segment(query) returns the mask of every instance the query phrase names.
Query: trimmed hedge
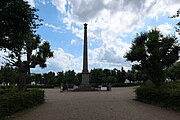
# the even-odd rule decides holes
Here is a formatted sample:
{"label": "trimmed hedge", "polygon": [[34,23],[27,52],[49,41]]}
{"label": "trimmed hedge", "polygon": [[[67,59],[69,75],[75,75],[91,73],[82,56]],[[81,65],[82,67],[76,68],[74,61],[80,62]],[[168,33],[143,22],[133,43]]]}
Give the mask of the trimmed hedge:
{"label": "trimmed hedge", "polygon": [[115,83],[117,84],[112,84],[112,87],[124,87],[137,86],[141,84],[142,83]]}
{"label": "trimmed hedge", "polygon": [[54,86],[52,85],[27,85],[27,88],[54,88]]}
{"label": "trimmed hedge", "polygon": [[44,102],[44,91],[35,89],[31,89],[33,90],[24,91],[26,92],[11,91],[7,91],[3,94],[0,95],[0,119],[4,117],[12,115],[14,113],[27,108],[30,108]]}
{"label": "trimmed hedge", "polygon": [[180,88],[176,85],[174,85],[174,83],[171,85],[169,85],[165,84],[160,87],[156,87],[142,86],[136,89],[136,91],[135,91],[137,96],[136,97],[137,100],[147,103],[154,104],[159,106],[168,108],[176,110],[180,110]]}

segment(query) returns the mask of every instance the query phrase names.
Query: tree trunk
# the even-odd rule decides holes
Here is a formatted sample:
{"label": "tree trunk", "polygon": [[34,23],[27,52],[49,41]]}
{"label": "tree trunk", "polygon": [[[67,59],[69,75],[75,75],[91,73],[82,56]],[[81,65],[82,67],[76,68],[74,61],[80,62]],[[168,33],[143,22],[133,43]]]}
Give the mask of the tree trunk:
{"label": "tree trunk", "polygon": [[26,80],[27,70],[25,62],[23,62],[21,66],[19,68],[19,83],[18,87],[19,91],[25,91],[26,89]]}

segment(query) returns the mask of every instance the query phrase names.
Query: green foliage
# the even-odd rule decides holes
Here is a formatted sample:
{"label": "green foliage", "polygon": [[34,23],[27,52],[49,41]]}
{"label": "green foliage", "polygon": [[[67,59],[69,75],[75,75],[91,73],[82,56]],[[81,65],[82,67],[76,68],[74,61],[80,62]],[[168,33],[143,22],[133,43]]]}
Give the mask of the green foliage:
{"label": "green foliage", "polygon": [[57,84],[60,86],[62,82],[63,84],[65,77],[63,70],[62,72],[57,72],[57,77],[56,75],[57,81],[56,85]]}
{"label": "green foliage", "polygon": [[118,83],[124,83],[126,79],[126,72],[123,68],[122,66],[121,71],[119,70],[117,70],[117,74],[116,78]]}
{"label": "green foliage", "polygon": [[105,77],[105,75],[102,69],[93,69],[92,71],[91,69],[90,76],[90,83],[99,84],[97,85],[104,83]]}
{"label": "green foliage", "polygon": [[19,74],[17,69],[9,66],[1,66],[0,71],[0,84],[4,82],[7,84],[8,83],[11,85],[15,84],[18,80],[18,76]]}
{"label": "green foliage", "polygon": [[[28,75],[27,80],[27,84],[29,85],[25,86],[29,88],[29,87],[33,88],[36,87],[40,88],[53,87],[57,86],[59,87],[62,83],[65,84],[67,83],[73,85],[80,85],[82,77],[82,75],[81,73],[77,73],[77,74],[72,70],[69,71],[63,72],[57,72],[57,74],[54,72],[50,72],[42,74],[32,74]],[[110,84],[115,84],[121,80],[123,79],[123,81],[126,79],[127,79],[127,74],[122,68],[121,70],[113,69],[114,70],[104,69],[95,69],[90,71],[91,78],[97,79],[94,81],[90,80],[90,82],[97,86],[101,84],[107,84],[112,83]],[[8,71],[6,72],[2,72],[4,71],[6,67],[2,67],[1,66],[2,70],[0,70],[0,77],[2,81],[7,83],[9,80],[13,81],[13,84],[18,82],[18,73],[17,69],[10,67],[9,69],[8,67]],[[131,74],[134,76],[136,76],[136,72],[130,70],[128,71],[133,73]],[[36,85],[30,85],[31,82],[35,82]],[[9,70],[10,69],[11,69],[13,74],[10,73],[12,72],[8,72]],[[14,80],[14,78],[16,75],[16,80]],[[136,79],[132,81],[134,82],[138,79]],[[124,84],[124,82],[119,82],[123,84]],[[125,73],[126,74],[121,74],[121,73]],[[16,74],[14,74],[15,71]],[[1,80],[0,83],[2,83]],[[11,76],[13,77],[8,77]],[[3,79],[6,78],[8,79]],[[118,79],[119,81],[116,80]]]}
{"label": "green foliage", "polygon": [[180,62],[176,62],[176,63],[171,66],[171,67],[167,69],[167,77],[168,77],[173,80],[180,80]]}
{"label": "green foliage", "polygon": [[29,60],[30,64],[29,66],[32,67],[30,66],[35,67],[37,65],[38,65],[42,68],[46,67],[46,64],[45,63],[47,58],[53,57],[53,53],[50,48],[50,45],[48,41],[46,41],[41,45],[38,44],[38,46],[39,46],[36,50],[38,50],[37,53],[38,54],[33,55],[32,52],[32,50],[34,50],[36,49],[33,49],[32,48],[30,55],[33,57],[29,58],[28,62]]}
{"label": "green foliage", "polygon": [[114,83],[113,85],[112,83],[112,87],[124,87],[137,86],[142,84],[140,83]]}
{"label": "green foliage", "polygon": [[111,83],[112,84],[116,83],[116,78],[113,76],[108,76],[106,77],[104,82],[108,84]]}
{"label": "green foliage", "polygon": [[80,85],[82,80],[82,73],[78,73],[76,74],[77,80],[75,83],[75,85]]}
{"label": "green foliage", "polygon": [[157,87],[150,81],[149,80],[146,84],[136,89],[136,95],[137,100],[142,101],[146,103],[154,104],[159,106],[173,109],[178,110],[180,110],[180,84],[176,82],[169,83],[165,83],[160,86],[161,87]]}
{"label": "green foliage", "polygon": [[[30,68],[34,68],[37,64],[38,65],[42,68],[46,67],[45,63],[47,58],[53,57],[53,53],[50,49],[50,44],[46,41],[41,44],[40,37],[40,36],[35,34],[37,28],[41,25],[41,21],[42,21],[36,13],[37,9],[31,7],[28,3],[23,0],[2,0],[0,3],[0,9],[1,7],[0,14],[1,18],[0,19],[0,44],[1,42],[0,48],[4,50],[4,52],[8,52],[8,56],[3,58],[8,62],[6,63],[12,66],[16,66],[18,69],[20,74],[19,77],[19,90],[25,90],[26,81],[27,73],[31,74],[30,73]],[[23,55],[27,56],[27,60],[23,60],[22,56],[25,56]],[[33,51],[37,52],[33,54]]]}
{"label": "green foliage", "polygon": [[[31,79],[37,83],[35,84],[39,83],[40,84],[44,84],[46,86],[60,86],[62,84],[74,84],[78,85],[80,84],[80,80],[77,77],[76,72],[75,74],[74,70],[68,70],[70,71],[62,72],[64,71],[60,72],[59,73],[58,71],[56,76],[55,72],[51,72],[45,73],[42,75],[38,75],[37,77],[37,74],[34,74]],[[37,78],[38,76],[38,80],[36,80]],[[40,82],[37,81],[40,80]]]}
{"label": "green foliage", "polygon": [[23,45],[24,37],[25,37],[27,33],[36,31],[34,29],[38,27],[41,24],[37,22],[39,21],[39,19],[37,15],[35,13],[37,10],[34,8],[30,7],[30,5],[26,2],[22,0],[1,0],[0,3],[0,9],[1,7],[0,14],[0,44],[0,48],[6,48],[10,50],[15,51],[21,46]]}
{"label": "green foliage", "polygon": [[38,82],[38,84],[42,84],[43,82],[43,76],[40,74],[33,74],[28,77],[30,77],[28,83],[29,84],[34,81],[35,81],[36,85]]}
{"label": "green foliage", "polygon": [[10,90],[3,93],[5,94],[0,94],[0,118],[8,116],[13,114],[14,113],[19,111],[25,109],[32,107],[44,102],[44,91],[35,89],[31,89],[33,90],[29,90],[24,92],[19,92],[16,90],[17,91],[13,90]]}
{"label": "green foliage", "polygon": [[55,73],[53,72],[48,72],[50,73],[44,73],[43,76],[44,81],[43,79],[44,83],[42,84],[49,85],[55,85],[56,77],[55,78]]}
{"label": "green foliage", "polygon": [[54,85],[27,85],[27,88],[54,88]]}
{"label": "green foliage", "polygon": [[163,82],[165,79],[165,70],[169,67],[175,62],[179,59],[178,53],[179,54],[180,47],[175,36],[166,36],[162,34],[157,30],[155,29],[156,30],[152,30],[147,33],[142,33],[135,38],[133,42],[129,52],[127,53],[126,53],[125,57],[126,59],[132,62],[137,62],[139,63],[134,65],[134,69],[135,69],[141,72],[142,78],[145,78],[153,81],[153,83],[157,86],[159,86],[161,82]]}
{"label": "green foliage", "polygon": [[123,68],[122,66],[121,70],[113,69],[114,70],[104,69],[105,70],[98,68],[99,69],[95,69],[95,68],[90,71],[90,83],[96,84],[98,85],[103,84],[107,84],[111,83],[112,84],[117,83],[121,83],[123,84],[125,82],[126,78],[126,72]]}
{"label": "green foliage", "polygon": [[126,78],[131,82],[135,82],[137,79],[138,81],[137,76],[137,72],[134,70],[128,70],[126,74]]}
{"label": "green foliage", "polygon": [[76,74],[74,70],[69,70],[65,72],[65,76],[64,83],[73,84],[77,82],[77,79]]}

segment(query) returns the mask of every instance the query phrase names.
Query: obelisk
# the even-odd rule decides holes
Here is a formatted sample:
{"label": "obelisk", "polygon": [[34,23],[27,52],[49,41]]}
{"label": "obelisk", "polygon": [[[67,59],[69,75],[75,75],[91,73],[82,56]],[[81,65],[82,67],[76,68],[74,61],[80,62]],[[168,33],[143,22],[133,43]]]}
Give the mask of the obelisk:
{"label": "obelisk", "polygon": [[82,77],[82,81],[80,87],[81,88],[89,88],[90,87],[89,80],[88,64],[88,54],[87,39],[87,25],[85,22],[84,27],[84,41],[83,56],[83,64]]}

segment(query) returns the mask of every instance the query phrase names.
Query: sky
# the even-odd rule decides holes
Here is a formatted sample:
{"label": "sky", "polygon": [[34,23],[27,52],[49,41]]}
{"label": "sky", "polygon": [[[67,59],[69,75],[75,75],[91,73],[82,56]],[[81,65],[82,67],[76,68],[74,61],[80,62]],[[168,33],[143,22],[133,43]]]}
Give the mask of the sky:
{"label": "sky", "polygon": [[42,20],[43,18],[43,25],[37,29],[37,33],[41,36],[42,41],[46,40],[50,43],[52,51],[54,51],[54,57],[47,60],[47,68],[42,69],[38,67],[31,69],[31,72],[36,73],[43,73],[52,71],[57,72],[70,70],[74,70],[77,72],[82,72],[82,61],[83,41],[84,33],[83,24],[86,23],[88,24],[87,29],[88,33],[88,60],[89,70],[95,68],[112,69],[114,68],[121,69],[122,66],[125,70],[131,69],[132,63],[127,61],[124,57],[125,53],[130,49],[132,41],[137,35],[137,33],[146,32],[156,27],[158,29],[164,34],[176,34],[174,28],[176,24],[180,19],[178,18],[174,19],[168,18],[176,13],[176,12],[180,7],[180,0],[24,0],[29,2],[32,7],[35,7],[40,10],[37,13]]}

